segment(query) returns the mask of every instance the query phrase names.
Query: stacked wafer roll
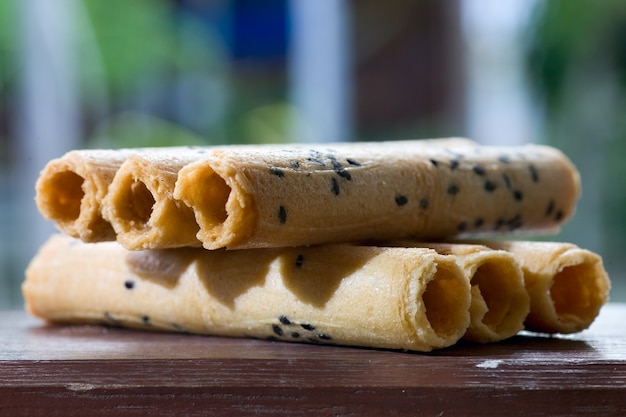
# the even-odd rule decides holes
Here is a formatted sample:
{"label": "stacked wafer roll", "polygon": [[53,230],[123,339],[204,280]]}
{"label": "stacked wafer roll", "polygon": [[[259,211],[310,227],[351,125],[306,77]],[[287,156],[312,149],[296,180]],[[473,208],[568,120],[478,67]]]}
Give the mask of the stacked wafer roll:
{"label": "stacked wafer roll", "polygon": [[362,143],[225,146],[217,147],[73,151],[47,164],[36,185],[36,203],[43,216],[55,222],[62,234],[52,236],[28,266],[23,291],[29,312],[53,322],[84,322],[213,335],[422,351],[448,347],[463,339],[480,343],[496,342],[513,336],[523,329],[552,333],[572,333],[589,327],[608,298],[610,283],[599,255],[570,244],[523,241],[522,236],[554,233],[573,215],[580,192],[579,174],[564,154],[548,146],[487,147],[463,138]]}

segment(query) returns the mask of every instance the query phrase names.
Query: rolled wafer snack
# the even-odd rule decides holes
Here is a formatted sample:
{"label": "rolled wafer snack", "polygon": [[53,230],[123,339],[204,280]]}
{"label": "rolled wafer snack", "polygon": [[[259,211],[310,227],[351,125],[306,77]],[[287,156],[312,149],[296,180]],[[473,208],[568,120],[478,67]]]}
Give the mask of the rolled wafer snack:
{"label": "rolled wafer snack", "polygon": [[[174,190],[179,170],[191,163],[206,158],[209,148],[196,148],[194,149],[181,149],[168,153],[158,153],[144,152],[130,155],[118,171],[111,184],[103,205],[103,215],[112,225],[117,235],[117,240],[128,249],[166,248],[188,246],[201,246],[202,242],[196,237],[199,228],[195,220],[193,210],[187,205],[173,197]],[[222,147],[219,152],[225,152],[253,150],[268,154],[286,151],[303,154],[310,152],[312,145],[233,145]],[[402,142],[401,146],[465,146],[476,145],[475,142],[461,138],[441,138],[443,139],[420,140]],[[362,145],[355,143],[339,143],[330,146],[346,150]],[[207,194],[203,198],[213,199],[215,194],[222,191],[204,188]],[[400,146],[400,141],[384,144],[371,145],[372,147],[391,146]]]}
{"label": "rolled wafer snack", "polygon": [[102,210],[104,218],[110,222],[117,236],[117,240],[126,248],[135,249],[164,248],[188,246],[201,246],[201,242],[196,237],[198,227],[192,209],[180,201],[174,199],[172,195],[179,170],[186,165],[197,160],[207,152],[207,148],[189,148],[170,153],[156,152],[146,152],[131,154],[118,170],[110,185],[108,194],[104,200]]}
{"label": "rolled wafer snack", "polygon": [[173,196],[193,208],[200,230],[197,237],[207,249],[299,246],[341,241],[384,240],[412,237],[421,240],[433,240],[473,234],[498,234],[522,231],[537,233],[554,232],[573,214],[580,191],[579,174],[565,155],[553,148],[536,145],[513,147],[459,146],[422,146],[407,142],[384,142],[354,146],[327,146],[264,149],[256,147],[212,150],[204,159],[185,166],[179,173]]}
{"label": "rolled wafer snack", "polygon": [[164,250],[128,251],[116,242],[88,243],[58,235],[52,237],[34,258],[27,269],[23,292],[28,310],[35,315],[54,322],[93,322],[142,328],[241,337],[271,338],[285,341],[323,343],[424,351],[450,346],[463,336],[469,323],[470,290],[468,280],[453,258],[425,248],[381,248],[340,244],[305,248],[206,251],[200,248],[184,248]]}
{"label": "rolled wafer snack", "polygon": [[42,171],[36,184],[36,194],[35,201],[40,212],[46,219],[54,221],[56,226],[63,232],[71,236],[90,242],[115,239],[115,233],[110,223],[102,217],[101,208],[101,203],[116,172],[122,164],[130,151],[126,150],[75,150],[67,153],[61,157],[50,161]]}
{"label": "rolled wafer snack", "polygon": [[608,302],[610,287],[610,279],[603,265],[602,258],[597,254],[569,243],[529,241],[491,241],[484,243],[490,247],[511,252],[519,261],[524,275],[525,285],[530,297],[530,311],[525,323],[526,329],[546,333],[575,333],[588,328],[596,318],[602,306]]}
{"label": "rolled wafer snack", "polygon": [[46,219],[54,221],[58,229],[67,234],[87,242],[115,240],[116,233],[109,221],[103,217],[102,204],[117,171],[131,154],[146,153],[153,155],[185,155],[191,152],[199,152],[183,147],[174,147],[170,148],[141,148],[108,150],[104,149],[89,149],[73,150],[49,162],[42,171],[36,183],[36,192],[35,201],[40,212]]}
{"label": "rolled wafer snack", "polygon": [[495,250],[479,244],[445,243],[430,243],[406,240],[388,243],[395,247],[425,247],[435,249],[439,254],[453,256],[465,272],[471,286],[470,325],[463,339],[481,343],[496,342],[513,336],[524,329],[524,324],[530,309],[530,299],[525,287],[521,267],[513,254],[503,250]]}

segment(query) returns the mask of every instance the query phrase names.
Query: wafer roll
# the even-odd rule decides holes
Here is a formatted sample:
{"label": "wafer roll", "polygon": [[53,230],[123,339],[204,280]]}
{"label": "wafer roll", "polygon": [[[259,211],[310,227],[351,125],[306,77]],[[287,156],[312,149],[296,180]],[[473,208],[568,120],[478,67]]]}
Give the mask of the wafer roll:
{"label": "wafer roll", "polygon": [[603,266],[602,258],[597,254],[569,243],[522,241],[493,241],[484,243],[493,248],[509,251],[518,259],[524,273],[525,285],[530,297],[530,311],[525,323],[527,330],[549,333],[572,333],[581,331],[589,327],[598,315],[602,306],[608,302],[610,287],[610,279]]}
{"label": "wafer roll", "polygon": [[470,288],[464,273],[452,258],[425,248],[386,248],[340,245],[304,248],[219,251],[189,248],[142,251],[128,251],[115,242],[87,244],[65,236],[53,236],[33,259],[27,270],[23,290],[27,308],[32,314],[53,322],[101,323],[149,329],[241,337],[269,338],[284,341],[347,345],[423,351],[450,346],[463,336],[469,323]]}
{"label": "wafer roll", "polygon": [[110,186],[107,196],[103,202],[103,215],[112,225],[118,240],[124,247],[132,249],[166,248],[188,246],[201,246],[201,242],[196,237],[198,227],[192,209],[180,201],[174,199],[172,195],[179,170],[186,165],[199,159],[206,152],[208,148],[189,148],[170,153],[138,153],[130,155],[117,172]]}
{"label": "wafer roll", "polygon": [[479,244],[443,243],[430,243],[409,241],[389,242],[393,247],[425,247],[434,249],[440,254],[454,257],[466,274],[471,286],[470,324],[463,339],[481,343],[495,342],[510,338],[522,330],[530,308],[529,296],[525,288],[521,267],[513,254],[503,250],[495,250]]}
{"label": "wafer roll", "polygon": [[57,228],[68,235],[79,238],[87,242],[114,240],[116,235],[110,223],[102,217],[101,208],[101,203],[115,174],[130,152],[129,150],[75,150],[49,162],[41,173],[36,184],[36,195],[35,199],[38,209],[44,218],[54,221]]}
{"label": "wafer roll", "polygon": [[[104,218],[110,221],[117,235],[117,240],[128,249],[166,248],[188,246],[200,246],[201,242],[196,236],[198,229],[192,209],[180,201],[173,198],[173,194],[178,171],[188,164],[206,158],[208,148],[180,149],[170,153],[144,153],[130,155],[127,160],[120,168],[112,182],[103,205]],[[269,154],[285,151],[294,152],[302,154],[310,151],[310,145],[233,145],[222,147],[220,152],[227,152],[253,150]],[[441,139],[411,141],[412,146],[468,146],[476,144],[466,139],[458,138],[445,138]],[[214,199],[221,191],[205,187],[206,194],[202,197],[207,200]],[[361,145],[353,143],[339,143],[332,146],[342,149],[350,149]],[[388,145],[371,145],[374,146],[398,146],[399,141]],[[407,146],[403,141],[402,146]]]}
{"label": "wafer roll", "polygon": [[386,240],[410,237],[424,241],[470,235],[492,235],[516,232],[553,233],[573,214],[580,191],[579,174],[569,160],[557,149],[536,145],[513,147],[458,146],[423,146],[410,142],[385,142],[347,147],[325,146],[276,149],[248,148],[214,150],[201,160],[186,166],[179,173],[174,195],[193,209],[200,229],[197,237],[207,249],[299,246],[341,241]]}

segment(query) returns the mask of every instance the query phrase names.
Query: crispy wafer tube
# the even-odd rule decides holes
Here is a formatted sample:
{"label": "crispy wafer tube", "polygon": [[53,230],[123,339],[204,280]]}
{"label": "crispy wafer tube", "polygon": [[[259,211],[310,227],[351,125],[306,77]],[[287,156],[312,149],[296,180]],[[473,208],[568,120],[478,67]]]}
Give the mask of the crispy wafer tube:
{"label": "crispy wafer tube", "polygon": [[36,195],[35,199],[38,209],[46,219],[54,221],[57,228],[68,235],[80,238],[85,241],[90,242],[116,239],[112,225],[101,216],[101,203],[116,172],[128,155],[128,151],[116,150],[75,150],[67,153],[61,157],[53,160],[48,163],[41,173],[36,184]]}
{"label": "crispy wafer tube", "polygon": [[206,158],[186,166],[179,173],[174,196],[193,208],[200,229],[198,236],[206,249],[298,246],[340,241],[383,240],[411,237],[421,240],[436,240],[455,236],[511,233],[521,231],[537,233],[554,232],[573,213],[580,190],[579,174],[568,159],[556,149],[537,145],[513,147],[457,146],[421,146],[412,142],[385,142],[347,147],[315,147],[266,151],[260,148],[221,149],[209,153]]}
{"label": "crispy wafer tube", "polygon": [[530,304],[529,296],[525,288],[522,271],[518,262],[512,253],[502,250],[494,250],[482,245],[474,244],[442,243],[426,243],[409,241],[391,242],[392,246],[417,247],[426,247],[435,249],[439,254],[453,256],[465,272],[471,286],[470,324],[464,338],[471,341],[482,343],[494,342],[506,339],[513,336],[524,328],[524,322],[529,312]]}
{"label": "crispy wafer tube", "polygon": [[199,159],[202,154],[207,151],[205,147],[195,149],[184,149],[170,153],[143,153],[130,155],[117,172],[110,186],[107,196],[103,202],[103,215],[112,225],[117,235],[117,239],[125,248],[134,249],[165,248],[188,246],[201,246],[201,242],[196,237],[198,230],[193,211],[185,204],[173,198],[172,194],[179,170],[184,166]]}
{"label": "crispy wafer tube", "polygon": [[[208,148],[184,149],[169,153],[144,153],[130,155],[115,176],[103,205],[104,216],[113,226],[119,242],[128,249],[164,248],[202,245],[197,236],[198,228],[192,209],[180,201],[173,198],[173,194],[178,171],[186,165],[204,158]],[[287,149],[293,151],[299,149],[299,152],[308,151],[310,145],[292,145],[227,146],[223,149],[230,151],[237,149],[261,149],[265,152],[275,152]],[[475,145],[475,143],[462,138],[448,138],[444,139],[414,141],[421,146]],[[359,145],[352,143],[333,144],[334,146],[347,149]],[[210,191],[206,198],[214,198]]]}
{"label": "crispy wafer tube", "polygon": [[610,288],[610,280],[603,266],[602,258],[597,254],[569,243],[521,241],[484,242],[491,247],[510,251],[518,260],[523,270],[526,288],[530,296],[531,307],[525,325],[528,330],[550,333],[574,333],[588,328],[598,315],[601,308],[608,300]]}
{"label": "crispy wafer tube", "polygon": [[65,236],[54,236],[42,248],[27,269],[23,290],[27,308],[32,314],[53,322],[91,322],[142,328],[226,336],[268,338],[284,341],[321,343],[423,351],[450,346],[463,336],[469,323],[470,288],[463,272],[453,259],[424,248],[383,248],[343,245],[303,248],[226,251],[208,251],[198,248],[140,251],[127,251],[116,242],[87,244]]}
{"label": "crispy wafer tube", "polygon": [[70,151],[59,158],[50,161],[43,169],[36,183],[36,193],[35,200],[38,208],[44,218],[54,221],[56,226],[60,231],[88,242],[114,240],[117,236],[110,222],[103,217],[102,204],[117,171],[130,154],[147,152],[154,155],[188,152],[187,148],[172,148],[143,148],[108,150],[99,149],[95,150],[87,149]]}

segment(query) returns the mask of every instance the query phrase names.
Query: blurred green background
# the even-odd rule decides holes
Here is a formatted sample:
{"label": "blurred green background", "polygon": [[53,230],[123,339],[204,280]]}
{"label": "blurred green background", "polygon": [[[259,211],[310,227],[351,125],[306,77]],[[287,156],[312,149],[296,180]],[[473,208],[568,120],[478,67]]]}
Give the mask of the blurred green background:
{"label": "blurred green background", "polygon": [[626,164],[621,161],[626,154],[626,95],[626,2],[615,0],[594,1],[402,0],[381,1],[299,0],[0,0],[0,308],[19,308],[22,304],[19,288],[27,262],[54,228],[38,216],[33,201],[35,179],[47,161],[73,148],[153,146],[184,144],[258,143],[299,141],[386,140],[464,135],[486,144],[548,143],[563,149],[580,169],[583,181],[583,195],[576,216],[554,240],[567,240],[602,254],[614,284],[611,300],[626,301],[625,257],[620,253],[626,246]]}

